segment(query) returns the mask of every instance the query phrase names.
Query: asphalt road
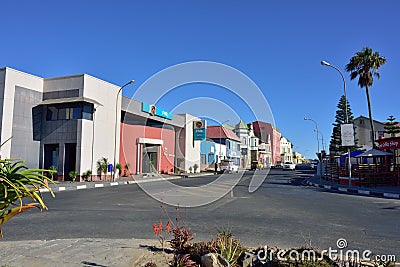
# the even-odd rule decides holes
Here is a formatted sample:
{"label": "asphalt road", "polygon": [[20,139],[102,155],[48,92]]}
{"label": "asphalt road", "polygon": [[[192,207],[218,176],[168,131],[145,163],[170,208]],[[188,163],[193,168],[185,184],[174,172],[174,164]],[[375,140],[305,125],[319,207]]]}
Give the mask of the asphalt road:
{"label": "asphalt road", "polygon": [[[336,243],[339,238],[347,239],[348,249],[371,250],[376,253],[386,255],[395,255],[400,259],[400,201],[361,196],[342,194],[306,186],[302,182],[310,174],[305,171],[292,171],[272,170],[267,178],[258,190],[253,193],[247,192],[252,172],[247,172],[233,191],[219,200],[205,206],[193,208],[181,208],[179,216],[196,234],[195,240],[204,240],[216,235],[217,229],[228,228],[245,244],[249,246],[267,245],[285,248],[296,246],[311,245],[320,249],[337,249]],[[15,217],[3,226],[4,240],[44,240],[68,238],[155,238],[152,231],[152,225],[162,219],[165,223],[167,216],[160,207],[160,203],[149,196],[137,185],[122,186],[84,190],[59,192],[54,199],[46,195],[46,201],[50,210],[45,212],[29,211]],[[215,176],[177,180],[173,183],[185,186],[199,187],[214,180]],[[217,185],[207,192],[198,190],[198,194],[208,195],[216,192],[222,188]],[[177,214],[174,207],[163,205],[173,220]],[[155,189],[159,185],[154,183]]]}

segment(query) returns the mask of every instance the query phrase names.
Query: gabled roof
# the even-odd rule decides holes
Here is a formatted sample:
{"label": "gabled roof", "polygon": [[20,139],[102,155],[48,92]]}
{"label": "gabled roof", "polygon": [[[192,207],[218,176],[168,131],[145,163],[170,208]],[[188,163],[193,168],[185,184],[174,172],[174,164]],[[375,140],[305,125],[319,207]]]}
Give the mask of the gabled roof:
{"label": "gabled roof", "polygon": [[240,139],[233,131],[226,128],[222,126],[207,126],[207,130],[206,135],[207,138],[216,139],[220,138],[223,139],[228,139],[240,142]]}

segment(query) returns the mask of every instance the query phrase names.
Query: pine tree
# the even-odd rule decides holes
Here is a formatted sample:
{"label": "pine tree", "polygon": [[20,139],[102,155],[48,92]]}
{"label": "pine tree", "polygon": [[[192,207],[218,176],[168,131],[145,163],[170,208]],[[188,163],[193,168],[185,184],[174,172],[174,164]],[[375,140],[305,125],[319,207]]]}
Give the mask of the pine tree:
{"label": "pine tree", "polygon": [[385,129],[385,133],[387,133],[391,135],[391,137],[395,137],[397,133],[400,133],[400,127],[396,121],[396,118],[392,115],[390,115],[387,119],[387,121],[384,127]]}
{"label": "pine tree", "polygon": [[[335,121],[332,125],[333,125],[333,132],[332,132],[330,144],[329,149],[331,154],[335,154],[346,153],[348,149],[348,147],[342,147],[341,144],[341,124],[347,123],[346,122],[346,99],[344,95],[340,98],[338,105],[337,104],[337,108],[338,108],[336,112]],[[354,117],[351,110],[349,102],[347,100],[347,103],[348,123],[353,123],[354,119]],[[357,140],[355,140],[356,146],[349,148],[354,151],[357,147]]]}

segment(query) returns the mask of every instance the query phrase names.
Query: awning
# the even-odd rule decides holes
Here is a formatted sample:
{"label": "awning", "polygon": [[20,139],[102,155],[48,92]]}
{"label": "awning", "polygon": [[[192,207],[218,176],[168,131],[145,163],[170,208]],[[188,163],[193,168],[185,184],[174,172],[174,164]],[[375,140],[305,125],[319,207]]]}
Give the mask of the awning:
{"label": "awning", "polygon": [[372,149],[370,150],[369,150],[363,153],[356,156],[355,156],[356,158],[363,157],[374,157],[387,156],[392,155],[392,153],[381,151],[376,149]]}
{"label": "awning", "polygon": [[102,104],[95,100],[90,98],[84,97],[73,97],[69,98],[65,98],[49,99],[45,100],[40,103],[40,105],[44,105],[59,104],[75,102],[86,102],[101,106],[103,106]]}

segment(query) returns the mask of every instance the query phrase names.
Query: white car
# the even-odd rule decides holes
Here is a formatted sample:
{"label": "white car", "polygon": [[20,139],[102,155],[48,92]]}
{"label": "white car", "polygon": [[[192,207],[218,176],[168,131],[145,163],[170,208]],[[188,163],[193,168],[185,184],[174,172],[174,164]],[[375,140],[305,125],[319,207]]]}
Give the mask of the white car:
{"label": "white car", "polygon": [[286,170],[295,170],[296,166],[297,165],[291,162],[285,162],[283,166],[283,169]]}
{"label": "white car", "polygon": [[227,171],[228,172],[238,172],[238,165],[235,165],[233,161],[231,160],[222,160],[221,163],[221,171],[223,172]]}

